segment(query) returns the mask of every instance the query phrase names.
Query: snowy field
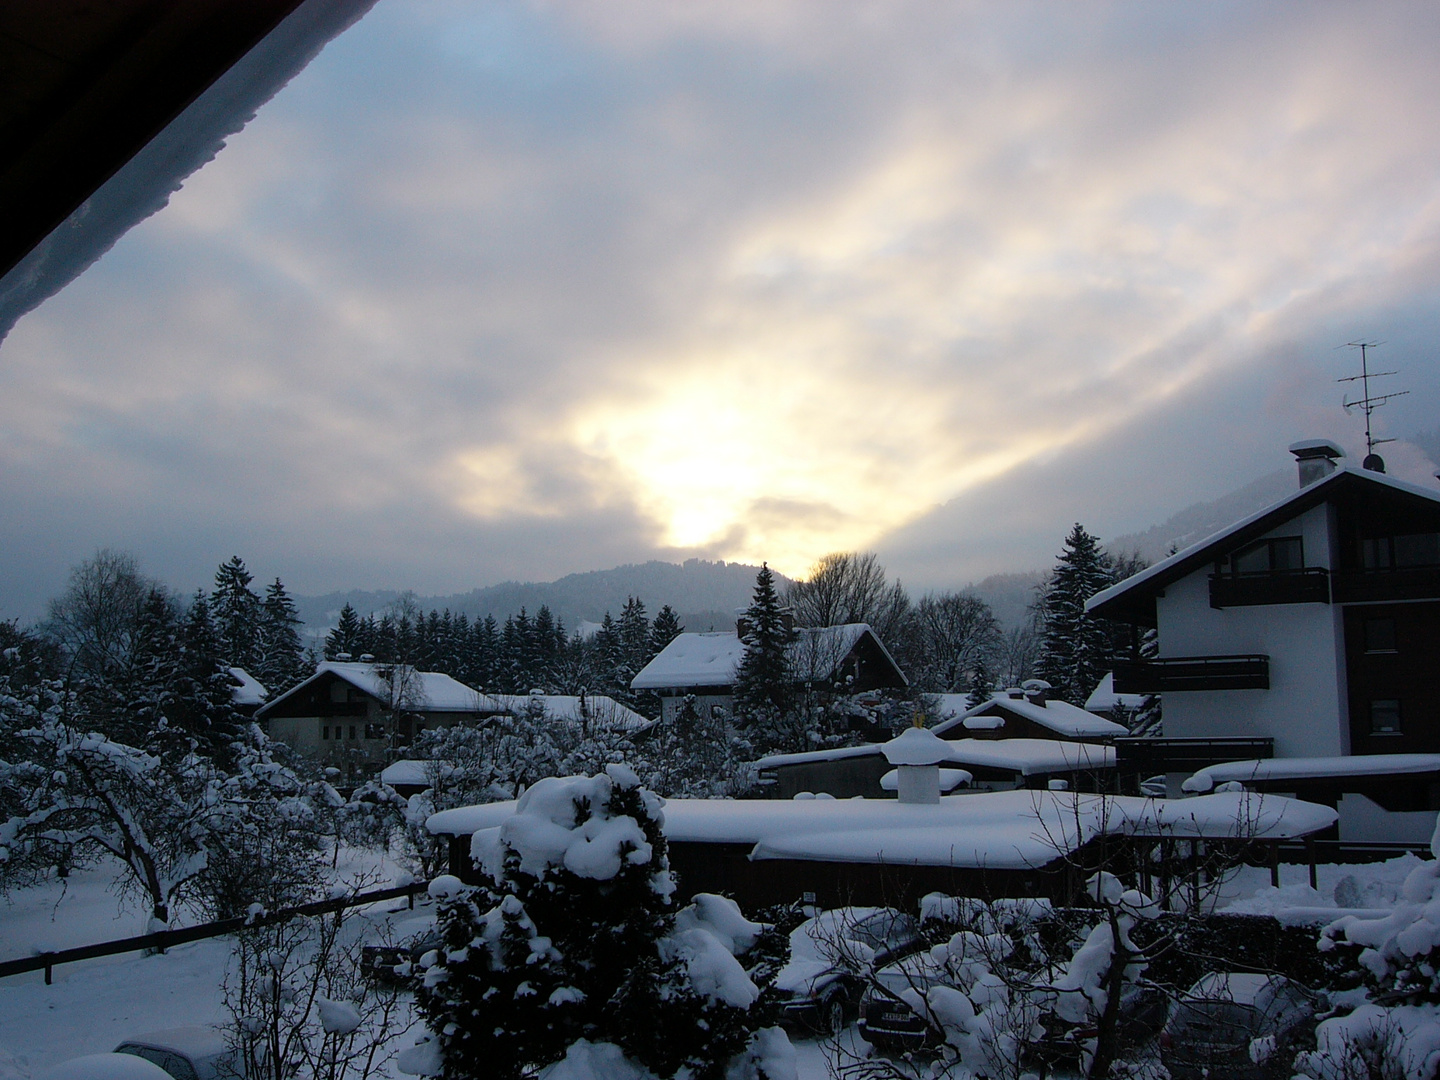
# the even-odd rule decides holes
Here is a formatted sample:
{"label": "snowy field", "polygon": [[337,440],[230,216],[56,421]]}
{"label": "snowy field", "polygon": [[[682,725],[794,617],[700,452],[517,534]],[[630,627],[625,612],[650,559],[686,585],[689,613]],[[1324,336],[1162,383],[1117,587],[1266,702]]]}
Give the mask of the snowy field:
{"label": "snowy field", "polygon": [[[53,985],[45,986],[42,971],[0,979],[0,1080],[28,1080],[53,1064],[85,1054],[108,1051],[125,1038],[147,1031],[224,1020],[221,986],[232,964],[232,939],[218,938],[175,947],[162,957],[131,953],[55,967]],[[113,872],[101,868],[73,872],[69,881],[18,891],[0,900],[0,960],[144,933],[145,915],[135,906],[124,907],[113,891]],[[1285,907],[1336,908],[1338,890],[1345,907],[1379,908],[1393,905],[1400,882],[1420,860],[1407,856],[1383,864],[1319,867],[1319,890],[1310,890],[1306,866],[1282,866],[1282,889],[1272,890],[1266,868],[1244,868],[1225,884],[1221,906],[1273,914]],[[370,940],[407,937],[431,925],[428,902],[419,897],[414,912],[399,900],[357,911],[349,930]],[[828,1080],[825,1051],[815,1040],[795,1040],[801,1080]],[[340,866],[342,880],[368,870],[383,876],[379,888],[399,875],[397,866],[352,860]]]}

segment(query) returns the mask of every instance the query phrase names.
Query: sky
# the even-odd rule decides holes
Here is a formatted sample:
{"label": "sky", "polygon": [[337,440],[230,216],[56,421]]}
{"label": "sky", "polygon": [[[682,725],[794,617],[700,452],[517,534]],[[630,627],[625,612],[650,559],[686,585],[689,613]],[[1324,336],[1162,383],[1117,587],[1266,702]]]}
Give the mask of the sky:
{"label": "sky", "polygon": [[1340,407],[1358,358],[1346,342],[1375,339],[1384,388],[1409,389],[1374,416],[1393,473],[1432,484],[1435,465],[1405,439],[1440,427],[1440,12],[1434,4],[858,3],[462,3],[378,0],[170,199],[71,285],[20,321],[0,349],[0,617],[36,617],[76,562],[103,546],[134,551],[147,571],[184,590],[203,585],[230,554],[302,595],[347,588],[411,588],[433,594],[657,559],[765,560],[793,577],[829,550],[875,550],[912,589],[951,588],[992,573],[1048,566],[1074,520],[1103,537],[1139,530],[1290,463],[1288,442],[1325,436],[1363,454],[1363,421]]}

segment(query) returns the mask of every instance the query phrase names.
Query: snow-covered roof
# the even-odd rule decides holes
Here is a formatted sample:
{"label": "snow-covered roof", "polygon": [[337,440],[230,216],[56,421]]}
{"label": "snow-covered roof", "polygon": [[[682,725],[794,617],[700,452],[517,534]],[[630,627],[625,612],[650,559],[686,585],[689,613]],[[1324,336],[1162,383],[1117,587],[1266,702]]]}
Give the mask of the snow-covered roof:
{"label": "snow-covered roof", "polygon": [[264,702],[269,695],[266,687],[241,667],[231,667],[227,669],[234,683],[231,699],[235,706],[258,706]]}
{"label": "snow-covered roof", "polygon": [[547,716],[579,723],[583,720],[612,730],[639,731],[650,727],[654,722],[605,695],[587,694],[583,699],[577,695],[557,695],[533,693],[528,695],[493,695],[493,699],[502,711],[515,715],[522,713],[534,702],[543,704]]}
{"label": "snow-covered roof", "polygon": [[[412,671],[401,682],[404,688],[405,708],[419,712],[497,713],[504,710],[490,697],[443,673]],[[324,661],[319,664],[314,675],[266,704],[260,711],[266,713],[326,675],[333,675],[381,701],[387,701],[392,693],[387,675],[391,665],[363,662]]]}
{"label": "snow-covered roof", "polygon": [[832,748],[822,750],[768,755],[759,759],[754,763],[757,769],[763,770],[782,766],[808,764],[846,759],[856,757],[881,756],[881,744],[871,743],[856,746]]}
{"label": "snow-covered roof", "polygon": [[1048,700],[1042,706],[1023,698],[1013,698],[1002,692],[933,728],[938,736],[961,727],[970,730],[995,729],[994,720],[1007,714],[1026,719],[1057,733],[1072,738],[1109,738],[1127,734],[1124,726],[1062,701]]}
{"label": "snow-covered roof", "polygon": [[1114,680],[1113,672],[1107,672],[1085,702],[1084,709],[1088,712],[1095,713],[1108,712],[1118,707],[1129,710],[1139,710],[1147,699],[1145,695],[1116,693],[1113,686]]}
{"label": "snow-covered roof", "polygon": [[1440,492],[1384,474],[1346,465],[1322,478],[1296,490],[1274,503],[1165,558],[1125,580],[1098,592],[1086,602],[1086,610],[1094,614],[1107,607],[1115,609],[1117,604],[1136,591],[1149,595],[1212,561],[1217,548],[1223,548],[1257,538],[1274,527],[1327,500],[1339,489],[1360,484],[1372,484],[1440,504]]}
{"label": "snow-covered roof", "polygon": [[[664,829],[670,841],[752,844],[751,858],[1022,869],[1047,865],[1104,832],[1141,837],[1288,839],[1311,834],[1335,824],[1336,810],[1276,795],[1232,791],[1174,801],[1057,791],[1018,790],[943,796],[937,804],[909,804],[890,799],[809,800],[729,800],[669,799],[664,806]],[[515,812],[514,801],[441,811],[428,819],[427,828],[434,835],[474,835],[478,842]]]}
{"label": "snow-covered roof", "polygon": [[1011,771],[1025,776],[1050,773],[1115,768],[1116,752],[1113,746],[1056,740],[1013,738],[992,740],[964,739],[946,742],[951,751],[947,760],[952,763]]}
{"label": "snow-covered roof", "polygon": [[1401,753],[1392,754],[1262,759],[1217,764],[1199,770],[1182,784],[1183,791],[1192,792],[1210,791],[1218,784],[1229,782],[1268,781],[1298,779],[1321,779],[1440,772],[1440,754]]}
{"label": "snow-covered roof", "polygon": [[[1114,747],[1088,743],[1041,739],[1012,738],[988,740],[975,739],[939,740],[946,749],[945,763],[985,767],[1028,775],[1114,767],[1116,759]],[[857,757],[882,756],[885,744],[866,744],[859,746],[766,756],[754,763],[761,770],[790,765],[811,764]],[[939,729],[930,729],[930,734],[938,733]]]}
{"label": "snow-covered roof", "polygon": [[[633,690],[651,690],[694,687],[727,687],[732,685],[745,650],[744,642],[732,631],[679,634],[631,680]],[[866,634],[870,634],[882,652],[898,672],[898,666],[867,623],[855,623],[821,628],[804,628],[797,630],[797,639],[789,648],[791,658],[797,667],[816,678],[828,678]]]}

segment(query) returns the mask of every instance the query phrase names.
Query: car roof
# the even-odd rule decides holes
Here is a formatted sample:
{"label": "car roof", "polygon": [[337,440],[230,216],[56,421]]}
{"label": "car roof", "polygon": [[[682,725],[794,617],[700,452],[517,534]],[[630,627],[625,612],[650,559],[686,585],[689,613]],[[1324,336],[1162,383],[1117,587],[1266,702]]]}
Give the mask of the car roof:
{"label": "car roof", "polygon": [[1274,984],[1278,985],[1287,982],[1283,977],[1253,973],[1229,972],[1211,972],[1201,977],[1187,992],[1186,997],[1201,1000],[1220,1000],[1242,1005],[1256,1005],[1263,993]]}
{"label": "car roof", "polygon": [[194,1059],[210,1057],[228,1051],[223,1029],[215,1025],[196,1025],[149,1032],[125,1039],[120,1045],[134,1045],[172,1051]]}

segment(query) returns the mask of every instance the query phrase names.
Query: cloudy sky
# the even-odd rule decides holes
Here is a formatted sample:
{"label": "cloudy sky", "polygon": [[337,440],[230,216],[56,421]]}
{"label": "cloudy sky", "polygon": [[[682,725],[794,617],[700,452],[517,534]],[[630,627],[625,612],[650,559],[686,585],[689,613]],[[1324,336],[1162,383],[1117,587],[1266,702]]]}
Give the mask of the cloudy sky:
{"label": "cloudy sky", "polygon": [[[1354,338],[1385,340],[1376,358],[1410,394],[1377,413],[1377,425],[1403,438],[1440,427],[1440,7],[1428,4],[856,3],[457,3],[379,0],[176,195],[63,292],[24,318],[0,347],[0,617],[36,615],[72,563],[103,545],[133,550],[152,573],[191,589],[232,553],[303,594],[356,586],[448,591],[658,558],[764,559],[794,575],[827,550],[871,547],[918,589],[1046,565],[1074,519],[1104,536],[1140,529],[1288,463],[1287,442],[1325,435],[1357,448],[1363,427],[1339,408]],[[1391,471],[1426,480],[1434,468],[1414,446],[1394,445]]]}

